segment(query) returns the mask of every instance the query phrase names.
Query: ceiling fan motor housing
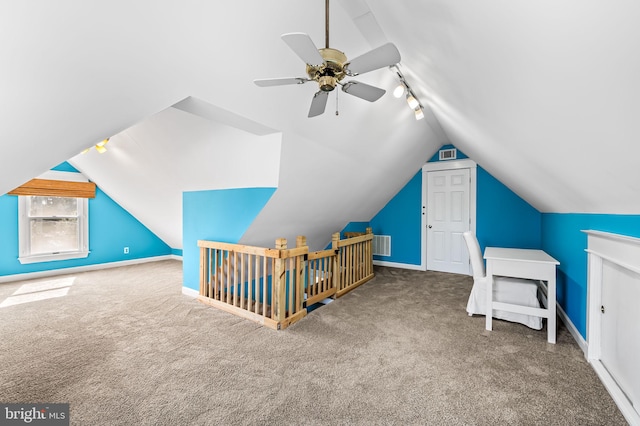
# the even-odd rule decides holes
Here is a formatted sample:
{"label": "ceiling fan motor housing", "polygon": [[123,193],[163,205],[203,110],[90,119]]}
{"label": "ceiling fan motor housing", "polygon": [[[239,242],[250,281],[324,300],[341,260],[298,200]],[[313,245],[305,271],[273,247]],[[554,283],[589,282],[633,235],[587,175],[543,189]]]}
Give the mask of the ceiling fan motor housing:
{"label": "ceiling fan motor housing", "polygon": [[318,50],[324,60],[323,64],[316,66],[312,65],[308,65],[306,70],[309,78],[318,82],[321,90],[327,92],[334,90],[336,84],[346,76],[346,72],[344,70],[344,66],[347,61],[346,55],[342,52],[338,50],[330,48],[324,48]]}

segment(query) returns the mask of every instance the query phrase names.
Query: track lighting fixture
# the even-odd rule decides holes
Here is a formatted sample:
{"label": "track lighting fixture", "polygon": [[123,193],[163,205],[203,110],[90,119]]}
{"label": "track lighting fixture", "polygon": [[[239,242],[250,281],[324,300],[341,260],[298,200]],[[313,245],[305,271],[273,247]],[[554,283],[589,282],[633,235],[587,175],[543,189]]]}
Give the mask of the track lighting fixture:
{"label": "track lighting fixture", "polygon": [[413,92],[411,88],[406,81],[404,76],[399,69],[398,64],[388,67],[394,71],[400,81],[398,86],[395,88],[393,93],[396,98],[401,98],[404,94],[409,107],[414,111],[416,120],[420,120],[424,118],[424,113],[422,105]]}

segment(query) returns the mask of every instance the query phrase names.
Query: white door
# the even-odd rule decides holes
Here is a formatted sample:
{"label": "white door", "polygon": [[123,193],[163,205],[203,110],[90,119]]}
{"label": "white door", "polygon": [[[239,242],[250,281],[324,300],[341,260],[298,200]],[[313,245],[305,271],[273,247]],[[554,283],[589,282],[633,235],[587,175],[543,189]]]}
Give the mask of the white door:
{"label": "white door", "polygon": [[470,229],[470,213],[469,192],[470,178],[469,169],[459,169],[428,172],[427,183],[427,270],[466,274],[470,271],[468,252],[461,234]]}

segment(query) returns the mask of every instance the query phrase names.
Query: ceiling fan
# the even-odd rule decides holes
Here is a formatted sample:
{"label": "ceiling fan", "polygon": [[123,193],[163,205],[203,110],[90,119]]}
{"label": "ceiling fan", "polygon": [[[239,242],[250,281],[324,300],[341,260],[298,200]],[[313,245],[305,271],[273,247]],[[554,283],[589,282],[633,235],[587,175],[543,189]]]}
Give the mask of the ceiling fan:
{"label": "ceiling fan", "polygon": [[329,47],[329,0],[325,0],[325,48],[318,49],[308,34],[296,32],[283,34],[281,37],[284,41],[306,64],[307,77],[280,78],[270,79],[254,79],[255,84],[262,87],[296,84],[303,84],[310,81],[317,82],[320,90],[314,94],[309,112],[308,117],[314,117],[324,113],[329,93],[335,89],[337,85],[341,86],[343,92],[371,102],[378,100],[386,91],[377,87],[351,80],[345,82],[341,81],[346,77],[352,77],[381,68],[399,63],[401,59],[399,51],[394,44],[388,43],[363,54],[349,61],[343,52]]}

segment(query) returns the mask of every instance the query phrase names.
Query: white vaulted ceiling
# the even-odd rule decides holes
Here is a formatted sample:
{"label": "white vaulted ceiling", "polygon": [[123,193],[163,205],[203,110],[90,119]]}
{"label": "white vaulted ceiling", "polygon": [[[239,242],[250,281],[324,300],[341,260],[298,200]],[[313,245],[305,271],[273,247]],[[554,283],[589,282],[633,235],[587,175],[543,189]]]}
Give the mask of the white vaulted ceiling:
{"label": "white vaulted ceiling", "polygon": [[[349,221],[369,220],[417,171],[442,144],[451,142],[540,211],[640,214],[640,172],[635,160],[639,153],[640,69],[640,4],[632,1],[434,1],[333,0],[331,10],[331,44],[352,58],[387,41],[395,43],[402,56],[401,69],[426,109],[426,119],[417,122],[404,102],[388,94],[374,104],[340,93],[338,117],[334,95],[330,96],[325,115],[311,119],[306,117],[315,85],[258,88],[251,81],[256,78],[304,76],[304,64],[279,38],[284,32],[307,32],[320,48],[324,43],[324,0],[250,0],[242,2],[206,2],[191,0],[89,2],[85,1],[7,0],[0,4],[0,193],[6,192],[67,159],[171,246],[181,247],[181,191],[258,186],[279,188],[244,236],[247,243],[271,245],[275,237],[305,234],[316,248]],[[380,69],[356,79],[391,91],[397,81],[388,69]],[[84,148],[113,135],[108,153],[77,156]]]}
{"label": "white vaulted ceiling", "polygon": [[184,102],[173,108],[169,108],[139,123],[111,138],[107,145],[108,152],[103,155],[92,149],[71,159],[70,164],[100,184],[100,188],[117,200],[119,204],[158,235],[161,239],[174,248],[182,247],[182,196],[184,191],[191,191],[255,187],[278,187],[281,134],[275,133],[257,135],[221,122],[207,119],[181,110]]}

